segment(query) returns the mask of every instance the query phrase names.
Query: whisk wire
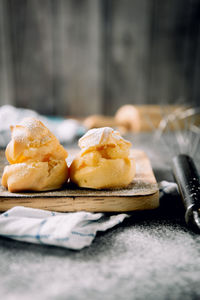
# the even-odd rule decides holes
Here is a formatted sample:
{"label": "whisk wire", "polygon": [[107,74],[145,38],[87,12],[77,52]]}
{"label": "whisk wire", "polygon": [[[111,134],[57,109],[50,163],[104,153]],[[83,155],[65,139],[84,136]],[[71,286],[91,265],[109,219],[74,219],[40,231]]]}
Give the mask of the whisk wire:
{"label": "whisk wire", "polygon": [[[200,138],[199,115],[197,121],[198,126],[196,126],[196,117],[194,117],[200,113],[200,108],[196,109],[194,108],[190,108],[183,111],[176,111],[172,113],[165,115],[164,109],[162,109],[163,118],[159,125],[160,125],[156,133],[157,138],[162,137],[168,150],[170,144],[173,150],[176,154],[172,160],[173,172],[175,180],[178,185],[182,200],[185,207],[185,219],[187,224],[194,230],[200,232],[200,192],[199,175],[196,167],[192,158],[198,153]],[[171,132],[171,143],[167,140],[170,132]],[[172,131],[173,129],[174,138],[172,138]],[[177,149],[179,153],[177,154]]]}

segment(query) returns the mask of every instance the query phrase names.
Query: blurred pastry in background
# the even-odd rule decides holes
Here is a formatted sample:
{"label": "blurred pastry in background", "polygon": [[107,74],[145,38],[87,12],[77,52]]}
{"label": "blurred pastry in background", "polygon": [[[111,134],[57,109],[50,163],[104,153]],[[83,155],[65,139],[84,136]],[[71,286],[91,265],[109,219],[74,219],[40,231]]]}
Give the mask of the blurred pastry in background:
{"label": "blurred pastry in background", "polygon": [[88,129],[104,127],[117,127],[117,123],[114,117],[110,116],[98,115],[90,115],[92,116],[88,116],[83,122],[83,125]]}
{"label": "blurred pastry in background", "polygon": [[66,161],[68,154],[58,140],[41,121],[31,117],[32,118],[25,118],[19,125],[11,126],[12,137],[10,142],[7,146],[5,154],[7,159],[10,164],[4,168],[2,179],[2,185],[7,188],[11,192],[17,192],[26,190],[39,191],[53,190],[61,187],[68,179],[68,169]]}
{"label": "blurred pastry in background", "polygon": [[[136,105],[128,104],[120,107],[116,112],[114,116],[92,115],[88,117],[84,120],[83,124],[87,129],[103,127],[109,126],[115,128],[120,131],[121,134],[124,134],[128,132],[136,133],[141,132],[146,132],[154,130],[160,126],[160,124],[164,117],[166,117],[171,114],[185,110],[188,107],[181,105],[162,105],[164,106],[158,105]],[[182,128],[184,126],[183,122],[178,122],[181,124],[177,124]],[[174,130],[173,125],[169,129]]]}
{"label": "blurred pastry in background", "polygon": [[141,120],[138,109],[134,106],[132,105],[124,105],[118,109],[115,115],[115,120],[117,125],[122,132],[130,131],[135,132],[139,132],[141,128]]}
{"label": "blurred pastry in background", "polygon": [[121,188],[125,187],[131,183],[135,175],[135,162],[134,158],[130,156],[130,151],[131,143],[120,136],[119,132],[116,131],[109,127],[104,127],[102,128],[89,130],[79,141],[79,145],[81,149],[80,153],[74,159],[70,167],[70,180],[81,187],[96,189],[108,189]]}

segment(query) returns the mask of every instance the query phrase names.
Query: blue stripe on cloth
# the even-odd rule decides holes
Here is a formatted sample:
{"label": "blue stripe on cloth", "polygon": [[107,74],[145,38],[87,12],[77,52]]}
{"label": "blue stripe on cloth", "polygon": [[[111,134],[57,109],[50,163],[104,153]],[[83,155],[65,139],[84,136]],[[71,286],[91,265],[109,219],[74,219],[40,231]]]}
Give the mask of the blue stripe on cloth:
{"label": "blue stripe on cloth", "polygon": [[41,245],[42,244],[44,243],[41,241],[42,236],[40,234],[41,230],[43,226],[47,221],[47,219],[43,219],[45,220],[42,220],[39,226],[38,231],[35,237]]}
{"label": "blue stripe on cloth", "polygon": [[56,241],[68,241],[69,239],[69,237],[65,237],[61,238],[56,238]]}
{"label": "blue stripe on cloth", "polygon": [[[23,235],[10,234],[0,234],[0,236],[9,238],[14,239],[23,239],[30,238],[39,240],[38,239],[36,235],[25,234]],[[62,238],[55,238],[55,240],[60,241],[68,241],[69,239],[69,237],[64,237]],[[45,234],[47,235],[40,235],[40,239],[43,238],[49,239],[52,236],[49,234]]]}
{"label": "blue stripe on cloth", "polygon": [[[53,236],[49,234],[40,235],[40,234],[35,235],[27,234],[22,235],[12,234],[0,234],[0,236],[9,238],[14,239],[26,239],[28,238],[35,239],[41,244],[43,244],[44,243],[40,240],[43,239],[48,239]],[[82,236],[80,237],[92,236],[90,237],[95,237],[95,234],[92,233],[86,234],[78,232],[74,232],[73,230],[72,234]],[[60,241],[67,241],[71,238],[67,237],[63,237],[61,238],[54,238],[55,240]],[[41,226],[40,227],[41,229]]]}
{"label": "blue stripe on cloth", "polygon": [[82,227],[86,227],[88,225],[93,224],[99,222],[96,220],[90,220],[86,222],[82,225],[80,226]]}
{"label": "blue stripe on cloth", "polygon": [[[38,240],[37,236],[28,234],[21,235],[13,234],[0,234],[0,236],[13,239],[24,239],[31,238],[35,240],[35,239]],[[69,237],[65,237],[61,238],[55,238],[55,240],[59,242],[60,241],[68,241],[69,239]],[[40,240],[41,238],[44,239],[48,239],[52,236],[49,234],[45,234],[47,235],[40,235]],[[45,244],[40,241],[41,243],[39,244]]]}
{"label": "blue stripe on cloth", "polygon": [[95,234],[91,233],[89,233],[87,234],[74,231],[72,231],[71,234],[78,235],[84,237],[88,236],[95,237]]}
{"label": "blue stripe on cloth", "polygon": [[6,212],[2,214],[2,216],[7,217],[9,216],[7,212]]}

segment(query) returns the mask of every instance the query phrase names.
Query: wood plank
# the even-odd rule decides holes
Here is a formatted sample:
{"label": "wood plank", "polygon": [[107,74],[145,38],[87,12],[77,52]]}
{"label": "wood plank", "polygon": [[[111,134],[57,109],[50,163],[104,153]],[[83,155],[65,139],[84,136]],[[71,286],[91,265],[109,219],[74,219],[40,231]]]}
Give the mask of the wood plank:
{"label": "wood plank", "polygon": [[178,104],[185,103],[192,105],[199,104],[193,93],[194,91],[196,58],[198,54],[198,38],[200,14],[200,5],[199,1],[195,1],[183,0],[184,1],[174,0],[164,1],[152,0],[150,13],[151,19],[150,25],[149,66],[149,76],[147,88],[149,92],[149,103],[154,103],[167,104],[174,103]]}
{"label": "wood plank", "polygon": [[0,3],[0,105],[9,104],[14,104],[13,91],[14,93],[13,86],[12,61],[11,48],[9,36],[9,23],[7,7],[7,1],[5,0],[1,0]]}
{"label": "wood plank", "polygon": [[33,109],[44,114],[53,114],[55,101],[53,98],[53,49],[51,33],[52,22],[52,14],[50,2],[49,0],[39,1],[28,0],[30,1],[22,0],[18,1],[8,0],[7,3],[9,25],[10,29],[8,32],[11,43],[12,59],[12,71],[14,82],[14,92],[15,106]]}
{"label": "wood plank", "polygon": [[159,192],[154,193],[154,194],[146,196],[135,196],[134,199],[131,197],[102,197],[73,197],[39,198],[35,198],[31,201],[32,200],[25,200],[18,198],[0,198],[0,211],[3,212],[15,206],[21,206],[34,208],[47,210],[61,212],[74,212],[78,211],[99,212],[124,212],[140,210],[149,210],[157,208],[158,204]]}
{"label": "wood plank", "polygon": [[84,0],[61,0],[57,1],[45,0],[6,0],[0,0],[0,104],[13,104],[19,107],[28,107],[45,114],[84,116],[90,114],[103,113],[113,115],[122,104],[171,103],[184,101],[190,104],[199,105],[199,49],[200,1],[178,0],[161,1],[155,0]]}
{"label": "wood plank", "polygon": [[[77,211],[84,210],[89,211],[110,212],[131,211],[136,210],[153,209],[159,206],[159,193],[157,184],[149,160],[144,152],[139,150],[133,150],[132,153],[136,161],[136,175],[132,183],[127,188],[111,190],[97,190],[78,188],[69,184],[61,189],[56,191],[42,192],[11,193],[2,187],[0,189],[0,211],[4,211],[12,207],[17,205],[60,211]],[[0,162],[1,172],[6,163],[2,153]],[[72,160],[74,153],[73,151],[69,158],[70,162]]]}
{"label": "wood plank", "polygon": [[[88,0],[84,1],[74,0],[45,1],[31,0],[27,1],[21,0],[17,2],[12,0],[8,0],[7,11],[10,24],[6,28],[9,38],[12,42],[11,47],[6,47],[6,51],[12,50],[12,69],[14,80],[14,88],[10,90],[14,93],[14,103],[16,106],[34,109],[40,113],[47,114],[83,116],[100,111],[101,107],[100,99],[101,55],[100,35],[101,29],[100,23],[99,0]],[[7,65],[4,74],[8,71]]]}
{"label": "wood plank", "polygon": [[55,69],[54,88],[55,96],[57,104],[55,108],[55,113],[61,115],[66,114],[76,116],[84,116],[101,111],[101,41],[100,36],[101,32],[99,0],[87,0],[83,1],[75,0],[62,0],[54,2],[54,11],[53,18],[54,24],[53,29],[54,55],[54,71]]}
{"label": "wood plank", "polygon": [[148,45],[149,41],[149,0],[127,0],[123,1],[117,0],[109,0],[105,2],[105,18],[104,22],[105,26],[104,30],[105,46],[105,77],[106,79],[104,83],[104,110],[106,114],[110,115],[114,114],[119,107],[124,104],[130,103],[134,104],[139,103],[147,103],[148,99],[147,80],[147,72],[149,53]]}

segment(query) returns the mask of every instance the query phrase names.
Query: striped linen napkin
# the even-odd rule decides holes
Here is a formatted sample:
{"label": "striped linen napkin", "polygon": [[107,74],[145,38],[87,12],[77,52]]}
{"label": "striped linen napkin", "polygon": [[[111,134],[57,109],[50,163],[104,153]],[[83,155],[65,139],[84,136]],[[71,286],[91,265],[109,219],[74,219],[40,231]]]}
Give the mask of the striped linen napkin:
{"label": "striped linen napkin", "polygon": [[0,235],[9,238],[22,241],[39,244],[44,244],[65,247],[71,249],[79,250],[90,245],[95,237],[97,231],[104,231],[122,222],[129,215],[125,214],[120,214],[107,217],[101,213],[91,213],[82,211],[73,213],[60,213],[37,209],[23,207],[21,206],[17,206],[0,215]]}
{"label": "striped linen napkin", "polygon": [[[131,215],[125,214],[120,214],[109,216],[102,213],[91,213],[82,211],[73,213],[60,213],[18,206],[13,208],[0,215],[0,236],[31,243],[59,246],[71,249],[78,250],[90,245],[94,239],[98,231],[104,231],[121,223],[126,218]],[[178,193],[176,184],[164,181],[159,184],[160,194],[160,199],[171,195],[175,195]]]}

